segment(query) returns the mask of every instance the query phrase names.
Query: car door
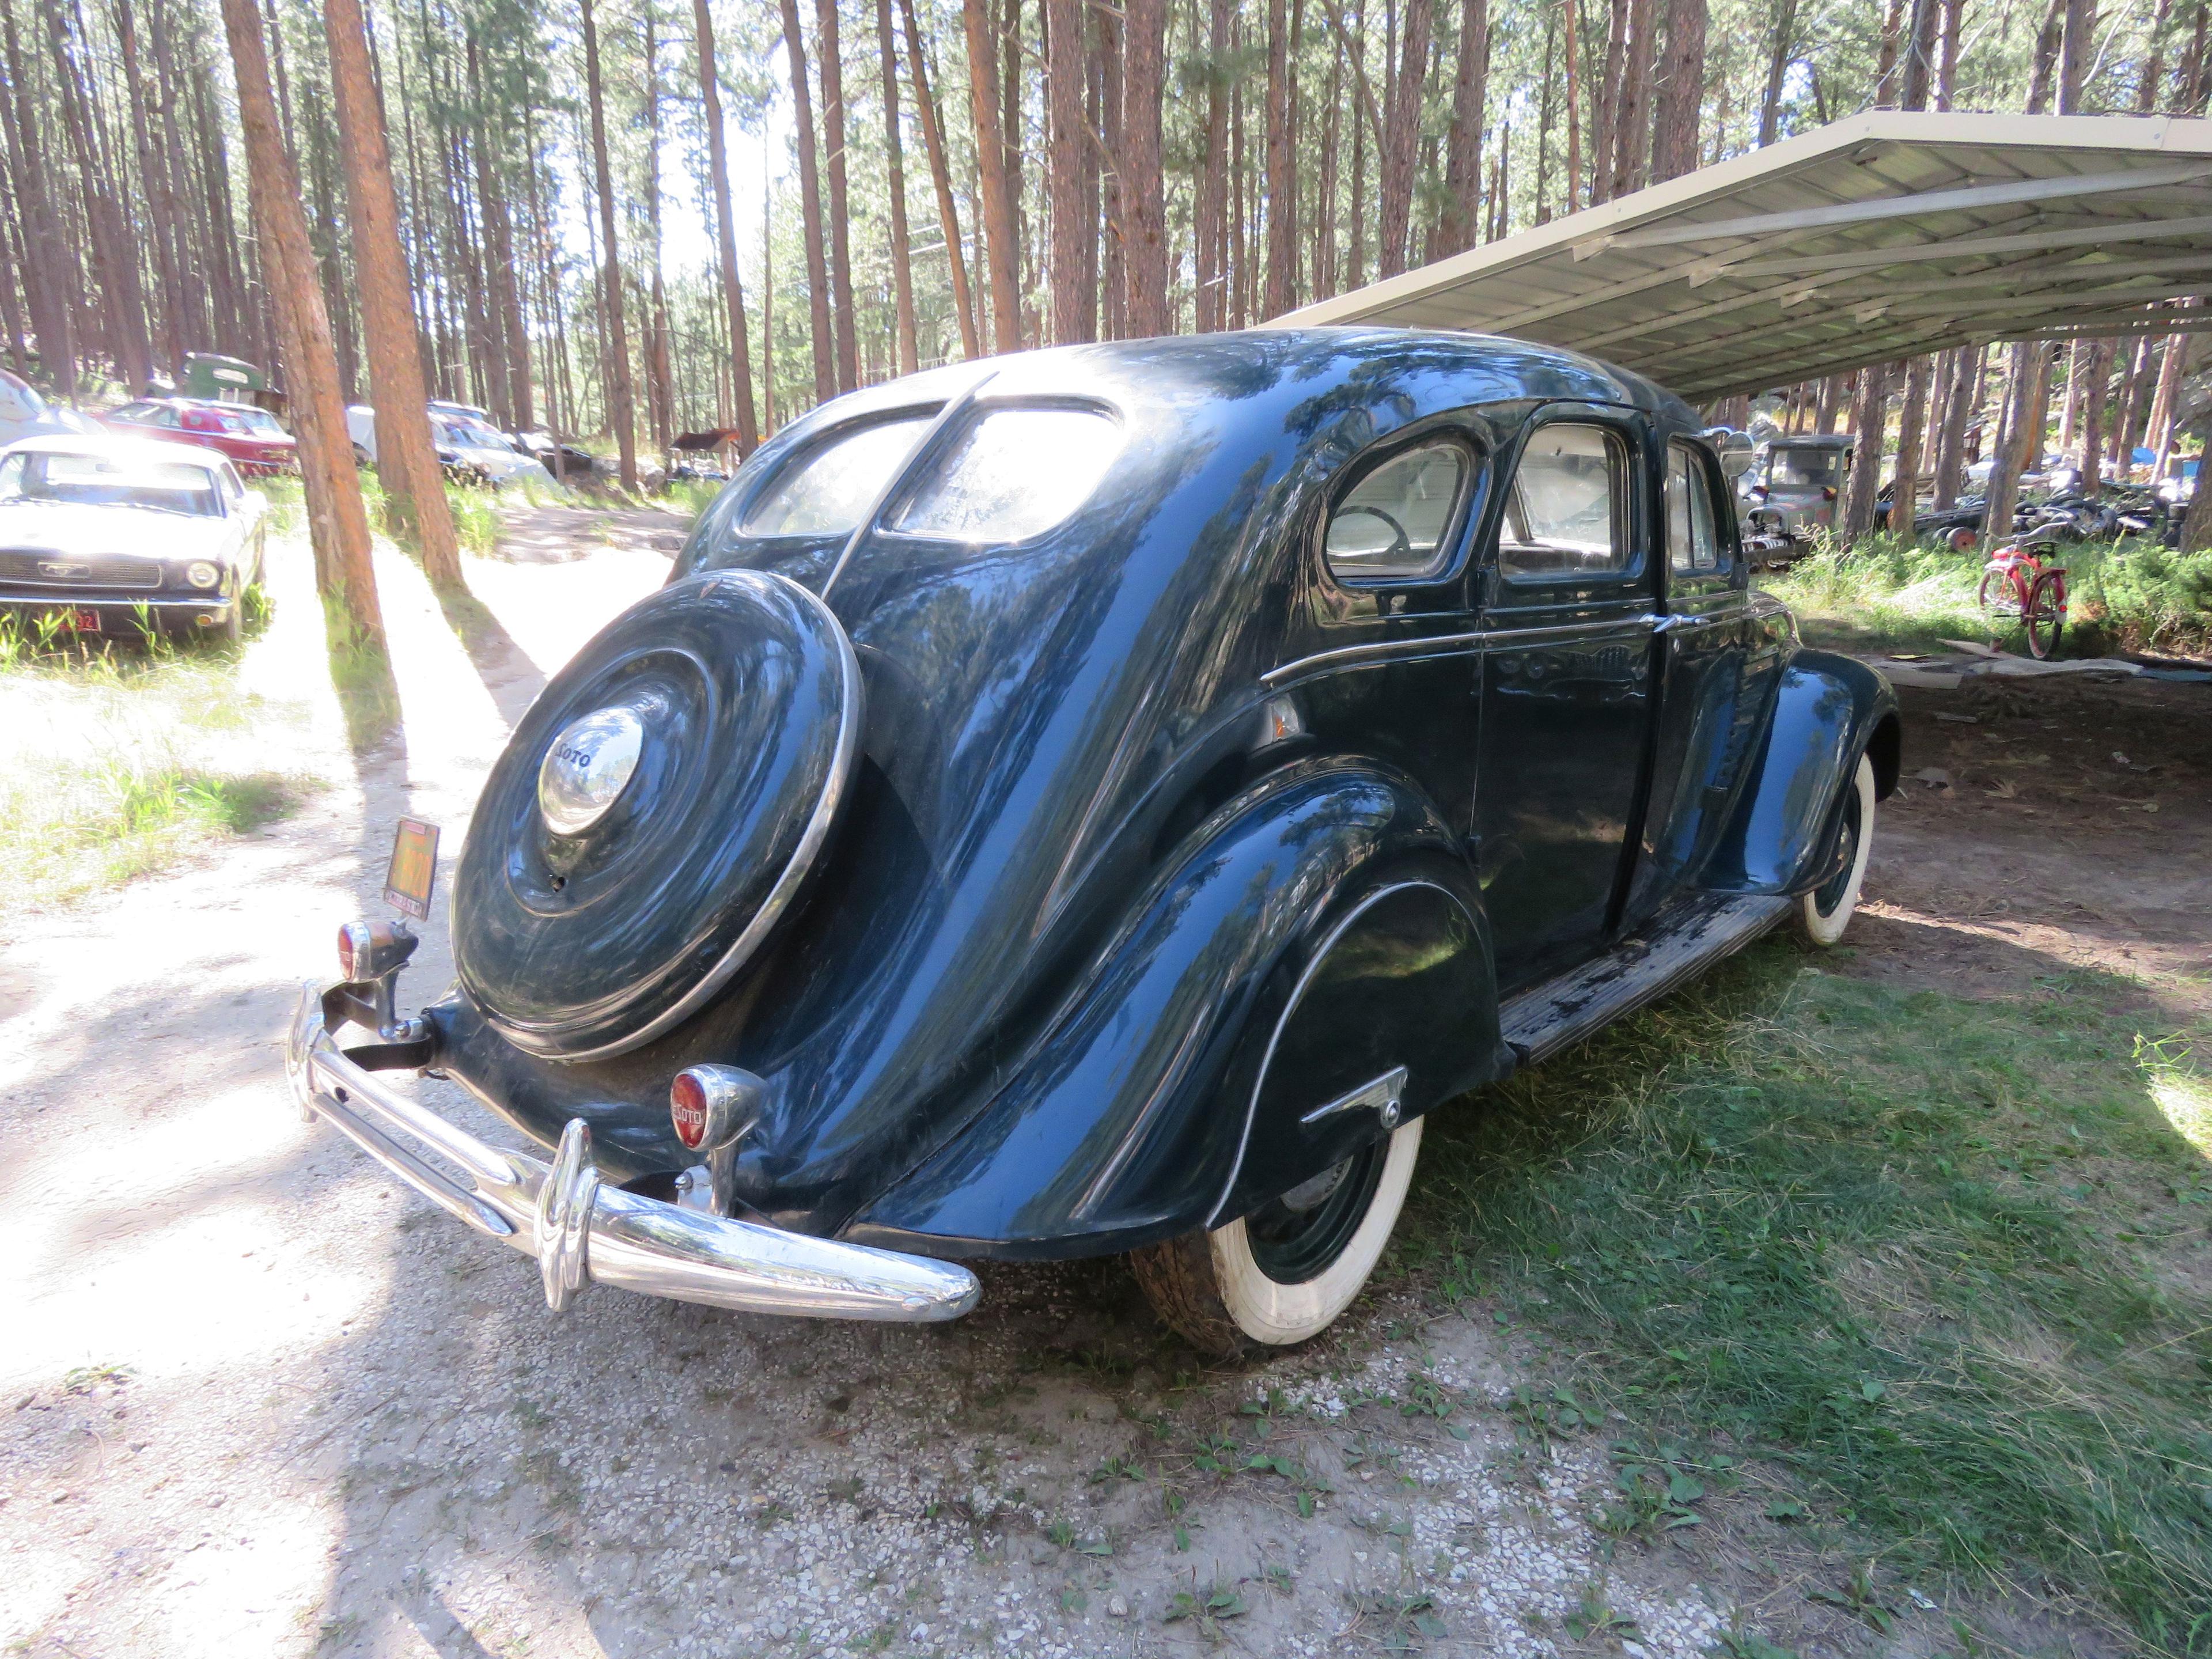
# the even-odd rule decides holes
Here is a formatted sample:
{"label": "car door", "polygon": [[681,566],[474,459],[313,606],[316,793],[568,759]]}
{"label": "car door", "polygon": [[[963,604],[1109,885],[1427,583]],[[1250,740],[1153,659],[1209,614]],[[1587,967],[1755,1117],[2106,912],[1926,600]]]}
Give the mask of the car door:
{"label": "car door", "polygon": [[1492,934],[1501,991],[1518,989],[1595,953],[1611,933],[1639,814],[1650,726],[1655,615],[1649,448],[1642,417],[1605,405],[1557,404],[1538,411],[1525,433],[1501,508],[1496,550],[1485,576],[1486,597],[1475,818],[1479,870]]}
{"label": "car door", "polygon": [[1631,928],[1649,919],[1692,881],[1724,829],[1746,769],[1741,750],[1751,737],[1753,708],[1746,669],[1755,632],[1729,495],[1716,459],[1705,444],[1677,436],[1667,447],[1662,491],[1666,543],[1651,787],[1623,924]]}

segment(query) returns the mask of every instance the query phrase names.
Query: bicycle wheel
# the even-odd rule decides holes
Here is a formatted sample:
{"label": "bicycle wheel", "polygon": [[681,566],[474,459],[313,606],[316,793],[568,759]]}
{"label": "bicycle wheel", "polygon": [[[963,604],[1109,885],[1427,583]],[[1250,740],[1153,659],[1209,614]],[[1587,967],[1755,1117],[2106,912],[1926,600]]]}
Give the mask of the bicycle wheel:
{"label": "bicycle wheel", "polygon": [[2020,617],[2023,612],[2025,599],[2018,571],[2014,566],[1992,564],[1984,570],[1978,592],[1978,603],[1982,610],[1994,617],[2012,618]]}
{"label": "bicycle wheel", "polygon": [[2037,659],[2047,659],[2056,653],[2066,621],[2067,602],[2063,571],[2050,570],[2037,578],[2022,612],[2030,652]]}

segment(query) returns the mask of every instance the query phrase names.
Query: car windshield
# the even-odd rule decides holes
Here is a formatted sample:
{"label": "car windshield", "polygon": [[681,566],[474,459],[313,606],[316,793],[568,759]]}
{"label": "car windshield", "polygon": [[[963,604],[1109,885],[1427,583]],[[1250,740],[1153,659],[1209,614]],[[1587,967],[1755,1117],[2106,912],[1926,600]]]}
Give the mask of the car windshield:
{"label": "car windshield", "polygon": [[1770,486],[1790,489],[1820,489],[1835,487],[1840,472],[1843,458],[1842,451],[1825,448],[1778,447],[1771,452],[1768,480]]}
{"label": "car windshield", "polygon": [[219,517],[224,514],[216,477],[210,470],[187,463],[144,460],[88,453],[47,452],[12,456],[0,469],[0,502],[21,500],[149,508],[191,516]]}
{"label": "car windshield", "polygon": [[216,411],[225,431],[271,436],[286,436],[282,426],[270,412],[257,407],[236,406]]}

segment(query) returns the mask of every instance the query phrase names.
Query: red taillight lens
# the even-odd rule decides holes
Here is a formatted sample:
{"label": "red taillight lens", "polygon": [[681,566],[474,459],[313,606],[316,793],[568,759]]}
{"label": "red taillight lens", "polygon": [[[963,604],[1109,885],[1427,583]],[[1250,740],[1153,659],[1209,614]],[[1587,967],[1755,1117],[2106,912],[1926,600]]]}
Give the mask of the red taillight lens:
{"label": "red taillight lens", "polygon": [[704,1144],[708,1131],[709,1113],[707,1092],[701,1080],[688,1071],[678,1074],[671,1087],[671,1117],[677,1136],[687,1149],[696,1151]]}
{"label": "red taillight lens", "polygon": [[337,958],[342,978],[350,981],[356,978],[356,965],[365,959],[370,942],[367,929],[362,923],[356,921],[343,925],[337,932]]}

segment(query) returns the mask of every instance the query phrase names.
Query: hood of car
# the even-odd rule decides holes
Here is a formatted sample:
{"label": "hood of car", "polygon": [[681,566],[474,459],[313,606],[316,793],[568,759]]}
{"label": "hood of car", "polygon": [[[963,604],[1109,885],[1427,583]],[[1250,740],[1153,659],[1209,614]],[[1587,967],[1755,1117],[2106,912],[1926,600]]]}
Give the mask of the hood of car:
{"label": "hood of car", "polygon": [[534,459],[509,450],[489,447],[464,446],[456,447],[454,453],[465,462],[481,468],[494,479],[502,479],[526,474],[543,474],[545,469]]}
{"label": "hood of car", "polygon": [[50,550],[61,556],[123,555],[172,561],[216,556],[225,545],[228,521],[141,507],[62,502],[21,501],[0,503],[0,547]]}

